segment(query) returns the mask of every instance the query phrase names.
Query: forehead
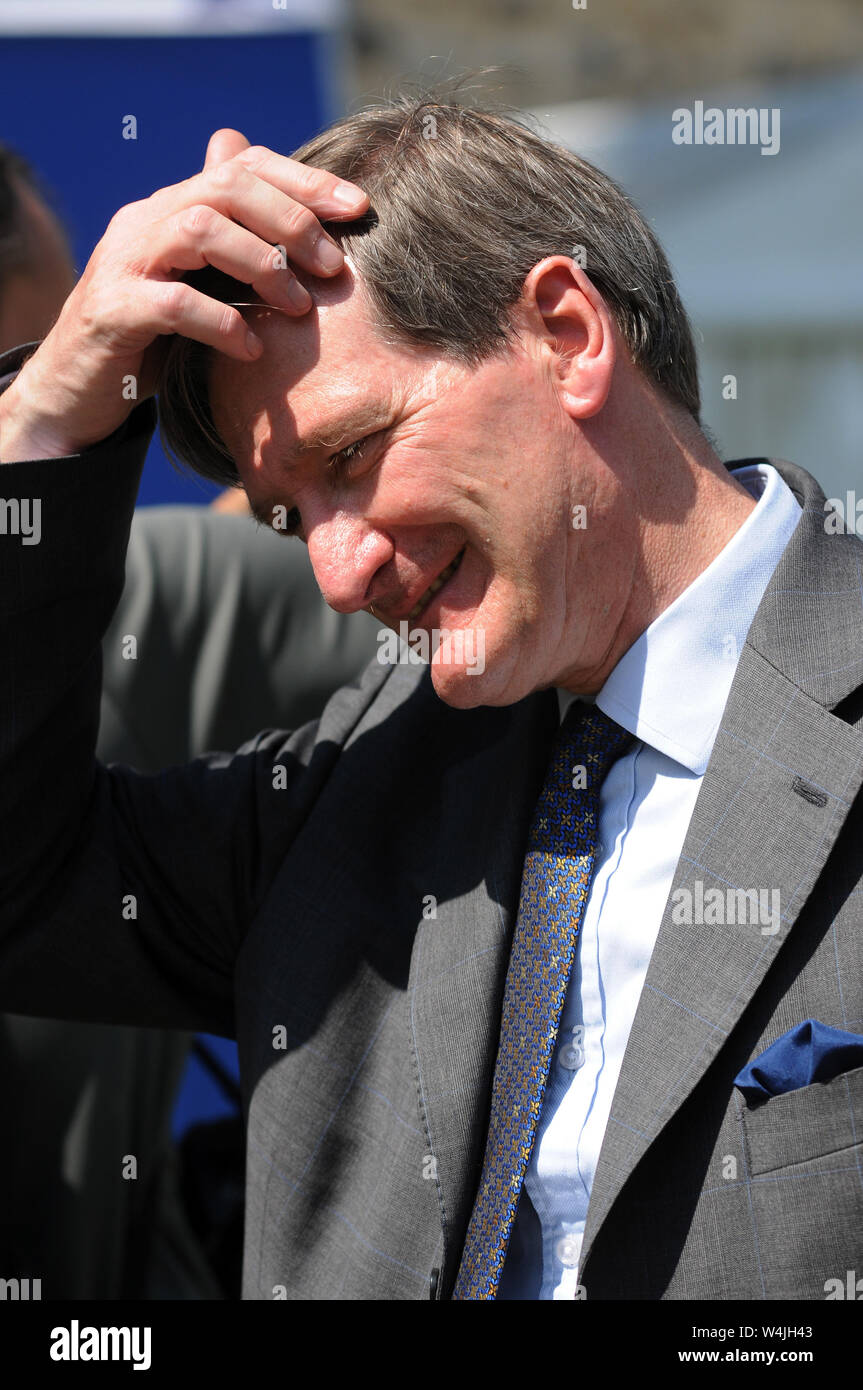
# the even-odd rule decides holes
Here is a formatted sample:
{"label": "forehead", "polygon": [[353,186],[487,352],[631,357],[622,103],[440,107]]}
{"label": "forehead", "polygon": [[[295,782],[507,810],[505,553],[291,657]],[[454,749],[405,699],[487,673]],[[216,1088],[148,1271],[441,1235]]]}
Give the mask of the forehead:
{"label": "forehead", "polygon": [[407,390],[416,356],[409,348],[387,344],[378,331],[365,291],[350,266],[329,281],[300,275],[314,301],[310,310],[300,318],[266,307],[241,310],[246,320],[264,343],[264,353],[253,363],[240,363],[221,354],[214,354],[209,376],[209,395],[214,424],[238,463],[249,462],[263,443],[277,439],[281,448],[294,449],[298,440],[311,441],[355,415],[393,408]]}

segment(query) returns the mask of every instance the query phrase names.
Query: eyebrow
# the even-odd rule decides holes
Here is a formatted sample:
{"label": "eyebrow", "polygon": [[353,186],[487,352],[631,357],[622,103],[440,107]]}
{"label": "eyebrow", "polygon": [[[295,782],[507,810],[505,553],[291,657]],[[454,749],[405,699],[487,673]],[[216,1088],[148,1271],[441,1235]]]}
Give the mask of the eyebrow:
{"label": "eyebrow", "polygon": [[379,432],[390,427],[379,409],[367,408],[358,410],[338,423],[313,434],[298,437],[289,452],[293,455],[299,455],[321,449],[336,451],[363,436]]}

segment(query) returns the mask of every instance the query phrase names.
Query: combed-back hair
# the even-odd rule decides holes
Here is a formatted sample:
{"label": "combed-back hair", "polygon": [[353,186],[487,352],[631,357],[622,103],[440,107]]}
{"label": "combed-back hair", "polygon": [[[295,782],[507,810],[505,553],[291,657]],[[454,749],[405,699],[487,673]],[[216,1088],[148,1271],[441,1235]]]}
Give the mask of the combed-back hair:
{"label": "combed-back hair", "polygon": [[[665,255],[649,225],[626,194],[610,178],[576,154],[545,139],[511,114],[464,104],[450,91],[440,95],[402,93],[339,120],[299,148],[292,157],[360,185],[370,197],[370,210],[355,220],[323,223],[327,231],[349,253],[370,299],[378,330],[387,342],[437,347],[441,354],[474,365],[505,348],[513,333],[511,314],[530,269],[548,255],[563,254],[577,260],[605,301],[636,366],[662,392],[699,422],[700,405],[696,356],[691,328]],[[177,337],[168,352],[160,387],[161,431],[167,451],[209,479],[228,485],[238,482],[237,469],[214,426],[206,393],[211,348]],[[189,282],[224,302],[249,300],[249,287],[210,267],[185,276]]]}

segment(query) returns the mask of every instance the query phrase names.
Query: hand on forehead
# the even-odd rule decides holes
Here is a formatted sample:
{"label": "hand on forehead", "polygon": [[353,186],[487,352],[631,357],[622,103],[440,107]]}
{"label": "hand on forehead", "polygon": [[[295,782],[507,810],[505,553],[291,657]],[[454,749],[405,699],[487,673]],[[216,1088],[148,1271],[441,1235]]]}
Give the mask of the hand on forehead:
{"label": "hand on forehead", "polygon": [[277,413],[286,431],[293,420],[296,433],[304,435],[317,424],[316,416],[344,401],[370,391],[386,367],[391,371],[398,367],[399,351],[383,342],[375,330],[367,299],[349,257],[346,269],[333,279],[323,280],[301,271],[296,272],[314,300],[308,312],[300,317],[249,298],[232,302],[244,305],[241,312],[264,343],[264,353],[254,362],[242,363],[223,354],[212,353],[209,376],[209,392],[214,424],[235,458],[249,441],[261,416],[266,415],[268,432],[274,428]]}

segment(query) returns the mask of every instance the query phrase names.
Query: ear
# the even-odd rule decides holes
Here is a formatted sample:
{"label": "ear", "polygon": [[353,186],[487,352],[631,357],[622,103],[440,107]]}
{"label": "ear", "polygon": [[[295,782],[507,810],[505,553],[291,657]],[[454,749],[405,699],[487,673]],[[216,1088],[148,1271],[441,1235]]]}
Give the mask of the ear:
{"label": "ear", "polygon": [[610,389],[617,350],[614,322],[605,303],[582,268],[571,259],[561,255],[546,257],[532,268],[525,280],[520,305],[523,324],[551,352],[562,404],[573,419],[585,419],[598,413],[605,403]]}

